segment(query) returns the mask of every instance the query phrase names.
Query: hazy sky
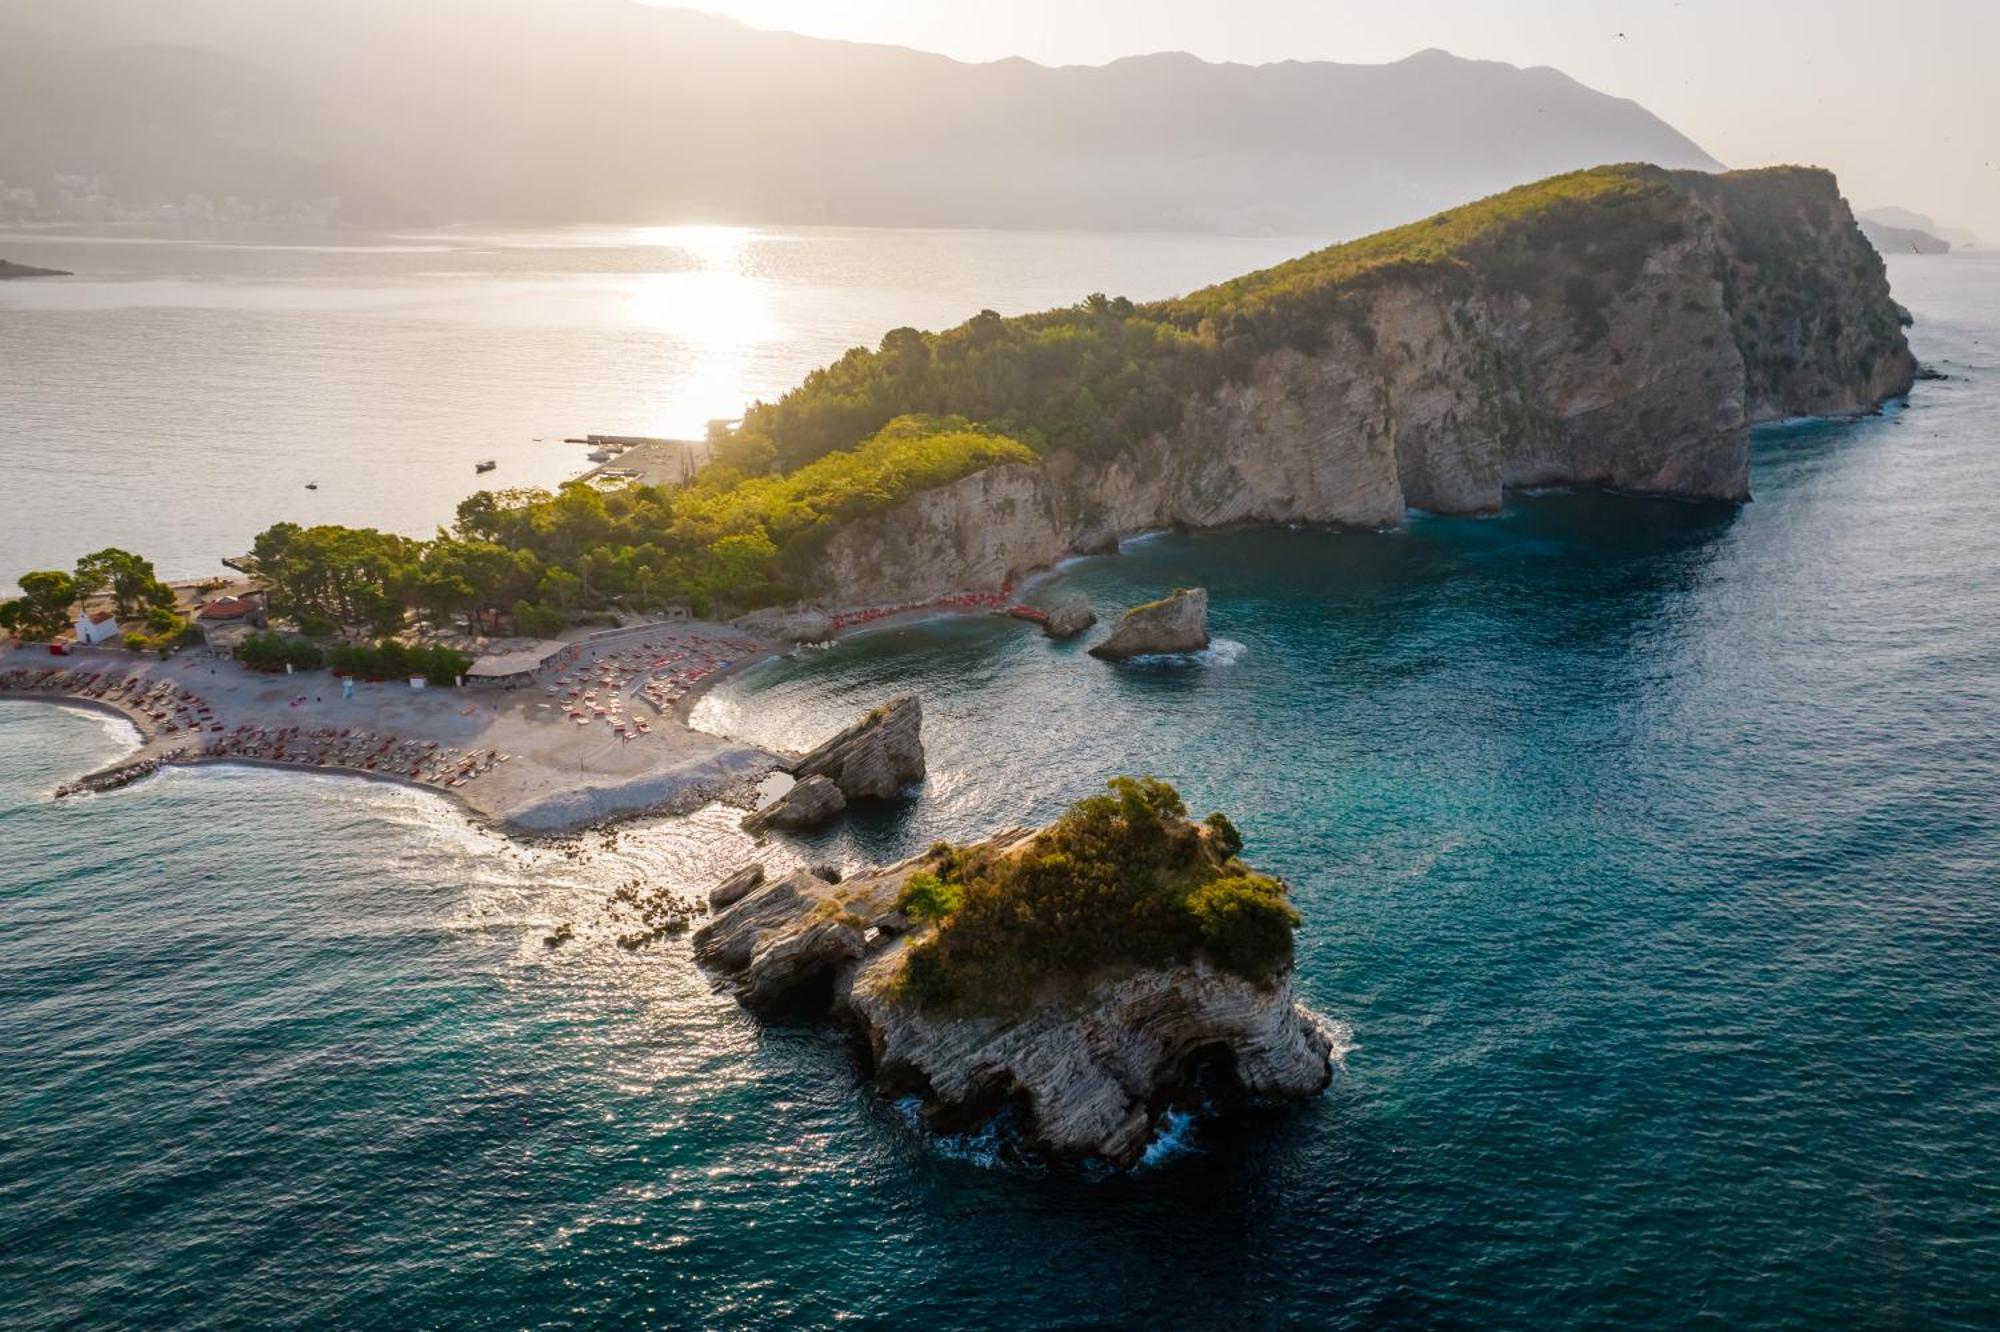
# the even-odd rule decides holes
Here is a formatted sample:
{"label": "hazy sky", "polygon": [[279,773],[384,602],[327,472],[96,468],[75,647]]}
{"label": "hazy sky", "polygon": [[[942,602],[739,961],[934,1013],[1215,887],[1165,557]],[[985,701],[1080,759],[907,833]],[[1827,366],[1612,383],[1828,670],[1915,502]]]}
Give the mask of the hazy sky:
{"label": "hazy sky", "polygon": [[1185,50],[1208,59],[1260,63],[1291,58],[1382,63],[1434,45],[1467,57],[1552,65],[1604,92],[1636,99],[1733,167],[1804,161],[1834,168],[1857,207],[1897,204],[2000,240],[2000,0],[1404,0],[691,0],[672,0],[765,27],[910,46],[973,61],[1020,55],[1047,64],[1094,63],[1151,51]]}

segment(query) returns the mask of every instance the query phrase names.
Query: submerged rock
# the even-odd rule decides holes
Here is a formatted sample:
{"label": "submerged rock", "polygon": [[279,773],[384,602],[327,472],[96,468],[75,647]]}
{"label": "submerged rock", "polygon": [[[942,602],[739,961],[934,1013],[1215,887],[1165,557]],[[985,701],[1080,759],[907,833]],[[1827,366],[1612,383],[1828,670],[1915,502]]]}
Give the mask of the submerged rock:
{"label": "submerged rock", "polygon": [[620,927],[616,940],[619,947],[629,950],[640,949],[660,939],[685,933],[700,908],[698,903],[680,899],[670,887],[650,886],[636,879],[620,886],[611,896],[610,915],[613,926]]}
{"label": "submerged rock", "polygon": [[1044,632],[1048,637],[1059,640],[1072,638],[1084,632],[1097,622],[1097,617],[1087,598],[1077,595],[1065,599],[1049,609],[1044,625]]}
{"label": "submerged rock", "polygon": [[770,828],[797,829],[815,826],[836,816],[846,808],[846,800],[840,788],[829,778],[816,774],[798,781],[770,805],[746,816],[741,823],[747,831],[760,832]]}
{"label": "submerged rock", "polygon": [[875,709],[841,733],[788,765],[788,770],[801,781],[818,775],[830,779],[845,799],[892,799],[908,786],[922,780],[927,772],[921,737],[922,712],[920,701],[913,696],[900,698]]}
{"label": "submerged rock", "polygon": [[1178,589],[1168,597],[1127,610],[1114,626],[1110,637],[1090,648],[1091,655],[1110,661],[1144,655],[1175,654],[1197,651],[1209,645],[1206,614],[1208,601],[1205,589]]}

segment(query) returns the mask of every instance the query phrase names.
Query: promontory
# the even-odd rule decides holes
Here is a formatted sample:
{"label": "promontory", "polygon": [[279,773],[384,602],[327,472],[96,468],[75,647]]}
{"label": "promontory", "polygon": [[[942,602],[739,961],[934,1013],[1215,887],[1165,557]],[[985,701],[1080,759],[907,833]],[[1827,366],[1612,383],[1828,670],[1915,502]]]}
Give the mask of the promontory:
{"label": "promontory", "polygon": [[717,455],[740,473],[796,472],[918,432],[972,431],[989,442],[948,479],[780,546],[781,577],[833,605],[915,600],[947,591],[1000,588],[1013,576],[1132,531],[1263,522],[1395,527],[1412,508],[1452,514],[1495,511],[1508,487],[1589,487],[1713,502],[1749,497],[1748,428],[1787,417],[1861,412],[1910,389],[1915,370],[1882,264],[1827,171],[1790,167],[1712,175],[1626,164],[1567,174],[1167,301],[1143,305],[1094,295],[1074,307],[1010,319],[987,311],[944,333],[892,330],[875,350],[855,349],[775,402],[753,406]]}

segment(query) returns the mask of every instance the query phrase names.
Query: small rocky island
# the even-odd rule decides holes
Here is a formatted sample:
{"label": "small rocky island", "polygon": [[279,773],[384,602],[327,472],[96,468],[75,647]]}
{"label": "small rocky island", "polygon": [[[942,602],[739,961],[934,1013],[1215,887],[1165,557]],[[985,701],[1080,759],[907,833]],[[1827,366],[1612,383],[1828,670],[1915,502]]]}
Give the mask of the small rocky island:
{"label": "small rocky island", "polygon": [[74,275],[68,271],[34,267],[0,259],[0,280],[43,277],[65,277]]}
{"label": "small rocky island", "polygon": [[1108,660],[1123,660],[1138,656],[1180,654],[1198,651],[1209,646],[1206,589],[1178,589],[1167,597],[1129,609],[1118,619],[1109,637],[1089,649],[1091,655]]}
{"label": "small rocky island", "polygon": [[1152,779],[1118,778],[1041,830],[1013,828],[969,846],[936,845],[919,857],[834,882],[830,871],[801,871],[767,882],[757,866],[725,880],[713,897],[719,914],[694,936],[695,955],[749,1008],[762,1014],[827,1015],[866,1036],[882,1091],[922,1096],[926,1121],[943,1131],[966,1127],[1018,1106],[1027,1150],[1057,1158],[1099,1157],[1127,1166],[1142,1155],[1159,1118],[1205,1069],[1220,1069],[1247,1093],[1297,1099],[1319,1093],[1331,1079],[1331,1040],[1292,993],[1293,932],[1299,920],[1284,884],[1243,864],[1238,831],[1219,813],[1193,823],[1173,787]]}

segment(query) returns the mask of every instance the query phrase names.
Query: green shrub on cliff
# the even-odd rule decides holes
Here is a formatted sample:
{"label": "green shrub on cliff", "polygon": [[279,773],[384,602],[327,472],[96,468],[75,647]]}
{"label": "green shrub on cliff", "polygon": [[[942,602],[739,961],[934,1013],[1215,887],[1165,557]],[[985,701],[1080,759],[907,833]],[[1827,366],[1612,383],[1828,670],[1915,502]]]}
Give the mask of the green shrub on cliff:
{"label": "green shrub on cliff", "polygon": [[1283,884],[1264,875],[1249,874],[1216,879],[1194,890],[1187,899],[1188,910],[1198,922],[1203,944],[1219,967],[1254,977],[1268,968],[1268,959],[1289,954],[1292,933],[1301,918],[1287,900]]}
{"label": "green shrub on cliff", "polygon": [[928,922],[939,921],[949,916],[963,904],[964,892],[961,886],[947,882],[929,871],[918,871],[909,877],[897,899],[897,909],[913,920]]}
{"label": "green shrub on cliff", "polygon": [[1032,463],[1036,454],[1013,438],[973,426],[962,418],[903,415],[890,420],[855,448],[821,457],[787,474],[746,477],[723,465],[707,468],[674,497],[675,527],[693,536],[719,539],[761,531],[780,546],[816,528],[890,509],[919,492],[947,485],[984,468],[1006,463]]}
{"label": "green shrub on cliff", "polygon": [[1217,810],[1208,815],[1203,824],[1209,830],[1211,842],[1220,858],[1226,861],[1239,855],[1244,845],[1240,832],[1226,815]]}
{"label": "green shrub on cliff", "polygon": [[1218,967],[1255,981],[1266,981],[1290,964],[1296,915],[1281,883],[1231,863],[1241,843],[1226,819],[1193,825],[1175,788],[1154,779],[1121,777],[1109,782],[1109,793],[1080,800],[1018,853],[998,858],[981,848],[933,850],[935,869],[912,876],[900,905],[916,919],[937,921],[936,933],[909,948],[903,975],[905,990],[919,1003],[979,1011],[1005,1010],[1049,984],[1083,984],[1099,969],[1124,965],[1163,967],[1205,956]]}

